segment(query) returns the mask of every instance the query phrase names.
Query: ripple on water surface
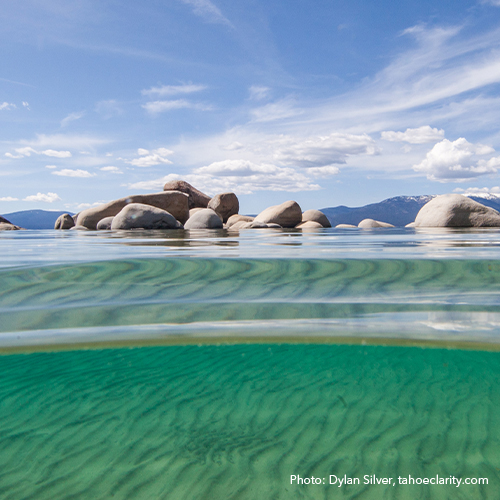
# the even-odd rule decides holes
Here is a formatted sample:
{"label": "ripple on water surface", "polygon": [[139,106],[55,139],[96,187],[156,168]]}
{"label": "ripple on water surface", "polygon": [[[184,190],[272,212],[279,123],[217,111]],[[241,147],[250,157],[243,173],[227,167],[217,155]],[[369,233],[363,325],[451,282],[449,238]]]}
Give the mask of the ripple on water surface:
{"label": "ripple on water surface", "polygon": [[[454,232],[382,231],[354,232],[330,230],[306,235],[299,232],[253,233],[238,237],[214,234],[210,236],[125,233],[113,235],[27,232],[19,235],[0,235],[3,258],[0,270],[0,350],[11,355],[0,356],[0,498],[11,499],[289,499],[496,499],[500,490],[500,342],[500,250],[498,231]],[[488,478],[487,486],[365,485],[362,477],[373,474],[379,477],[432,477]],[[345,475],[362,480],[360,485],[290,485],[290,475],[326,478]]]}

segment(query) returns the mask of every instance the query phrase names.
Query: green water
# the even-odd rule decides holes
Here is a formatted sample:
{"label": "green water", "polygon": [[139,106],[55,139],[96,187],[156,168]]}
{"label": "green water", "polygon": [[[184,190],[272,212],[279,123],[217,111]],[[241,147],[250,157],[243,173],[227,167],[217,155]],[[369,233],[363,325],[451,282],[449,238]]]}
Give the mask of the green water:
{"label": "green water", "polygon": [[[500,498],[500,353],[401,347],[275,344],[263,345],[148,347],[3,356],[1,360],[0,397],[0,498],[5,499],[253,499],[386,499],[461,499]],[[378,477],[427,477],[488,478],[488,486],[363,485],[363,476],[374,474]],[[359,477],[362,484],[342,487],[328,484],[330,475]],[[326,485],[290,485],[290,475],[325,478]]]}
{"label": "green water", "polygon": [[[261,500],[288,499],[498,499],[500,490],[500,231],[340,231],[331,229],[308,234],[282,231],[249,231],[239,236],[218,232],[198,234],[179,233],[22,231],[0,234],[0,499]],[[410,477],[414,480],[487,480],[487,484],[399,484]],[[319,479],[320,484],[297,484],[292,477]],[[365,478],[391,478],[388,484],[365,483]],[[358,484],[329,484],[345,476]]]}

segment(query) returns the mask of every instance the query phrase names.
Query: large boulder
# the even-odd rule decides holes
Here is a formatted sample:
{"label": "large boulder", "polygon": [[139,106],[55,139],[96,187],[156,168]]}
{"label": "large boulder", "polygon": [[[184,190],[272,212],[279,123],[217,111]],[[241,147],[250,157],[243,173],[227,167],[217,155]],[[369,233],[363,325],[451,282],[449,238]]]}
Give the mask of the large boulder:
{"label": "large boulder", "polygon": [[337,225],[336,224],[335,228],[344,229],[356,228],[359,227],[351,224],[344,224],[342,223]]}
{"label": "large boulder", "polygon": [[368,229],[373,228],[391,228],[395,227],[394,225],[387,223],[368,218],[363,220],[358,224],[358,228]]}
{"label": "large boulder", "polygon": [[435,197],[421,208],[416,217],[414,227],[500,227],[500,213],[493,209],[485,206],[465,196],[457,194],[449,194]]}
{"label": "large boulder", "polygon": [[99,221],[106,217],[115,216],[127,205],[133,203],[138,203],[156,207],[168,212],[177,220],[182,223],[186,222],[189,217],[188,195],[179,191],[164,191],[159,193],[140,195],[134,195],[116,200],[110,202],[99,206],[87,209],[79,213],[76,221],[76,225],[86,226],[89,229],[95,230]]}
{"label": "large boulder", "polygon": [[285,228],[293,228],[302,222],[302,212],[300,206],[294,201],[287,201],[279,205],[269,207],[255,217],[255,221],[267,223],[275,223]]}
{"label": "large boulder", "polygon": [[212,209],[203,209],[194,213],[192,217],[185,223],[184,228],[188,230],[199,229],[223,229],[223,224],[221,219]]}
{"label": "large boulder", "polygon": [[310,221],[319,223],[322,227],[327,228],[331,227],[331,223],[327,217],[323,212],[314,209],[310,209],[305,211],[302,215],[302,222],[306,222]]}
{"label": "large boulder", "polygon": [[182,180],[168,181],[164,186],[164,191],[179,191],[184,193],[189,196],[189,209],[198,207],[203,208],[207,208],[209,202],[211,198],[207,195],[197,189],[187,182]]}
{"label": "large boulder", "polygon": [[66,230],[71,228],[76,225],[75,224],[73,217],[69,214],[65,213],[65,214],[60,215],[57,219],[54,226],[54,229],[59,230]]}
{"label": "large boulder", "polygon": [[139,203],[131,203],[124,207],[113,219],[111,226],[111,230],[146,229],[182,229],[182,225],[168,212],[153,206]]}
{"label": "large boulder", "polygon": [[222,219],[224,223],[233,215],[238,214],[239,208],[239,201],[237,197],[234,193],[230,192],[225,193],[217,194],[210,200],[207,207],[215,211]]}

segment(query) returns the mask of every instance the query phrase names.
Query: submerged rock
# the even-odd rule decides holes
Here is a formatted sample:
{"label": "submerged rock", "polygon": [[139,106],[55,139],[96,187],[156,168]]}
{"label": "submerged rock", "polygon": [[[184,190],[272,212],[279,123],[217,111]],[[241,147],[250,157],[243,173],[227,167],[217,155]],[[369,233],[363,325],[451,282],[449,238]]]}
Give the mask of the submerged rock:
{"label": "submerged rock", "polygon": [[396,227],[391,224],[371,219],[368,218],[363,220],[358,224],[358,228],[366,228],[364,229],[373,228],[391,228]]}
{"label": "submerged rock", "polygon": [[500,227],[500,213],[493,209],[485,206],[465,196],[457,194],[448,194],[439,196],[430,201],[421,208],[416,217],[414,227]]}
{"label": "submerged rock", "polygon": [[220,217],[211,209],[207,208],[208,209],[203,209],[193,214],[184,225],[184,228],[188,230],[201,229],[223,229],[223,223]]}
{"label": "submerged rock", "polygon": [[111,230],[146,229],[182,229],[183,226],[168,212],[153,206],[137,203],[131,203],[123,208],[113,219],[111,226]]}
{"label": "submerged rock", "polygon": [[339,224],[334,227],[336,228],[357,228],[359,227],[351,224]]}
{"label": "submerged rock", "polygon": [[269,207],[255,217],[255,221],[267,223],[275,223],[285,228],[292,228],[301,223],[302,219],[302,212],[300,206],[294,201],[288,201],[278,205]]}

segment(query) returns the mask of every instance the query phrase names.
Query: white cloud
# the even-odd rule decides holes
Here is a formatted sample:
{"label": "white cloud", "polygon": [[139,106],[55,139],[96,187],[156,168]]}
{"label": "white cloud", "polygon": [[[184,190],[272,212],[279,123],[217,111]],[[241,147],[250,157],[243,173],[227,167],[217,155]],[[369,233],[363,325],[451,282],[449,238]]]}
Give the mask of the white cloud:
{"label": "white cloud", "polygon": [[109,119],[123,114],[124,110],[119,102],[115,100],[104,100],[96,103],[95,108],[95,112],[101,115],[105,119]]}
{"label": "white cloud", "polygon": [[329,177],[333,175],[337,175],[340,171],[338,167],[330,166],[324,166],[322,167],[315,167],[307,168],[307,173],[315,177]]}
{"label": "white cloud", "polygon": [[99,201],[99,202],[90,203],[70,204],[65,204],[65,207],[69,209],[72,208],[76,208],[76,210],[82,210],[93,207],[101,205],[107,202],[103,202]]}
{"label": "white cloud", "polygon": [[428,125],[417,128],[407,128],[405,132],[385,131],[381,132],[381,138],[384,140],[394,142],[407,142],[413,144],[421,144],[438,141],[444,139],[444,130],[431,127]]}
{"label": "white cloud", "polygon": [[255,100],[262,100],[266,98],[269,94],[271,89],[269,87],[252,85],[249,89],[250,99]]}
{"label": "white cloud", "polygon": [[56,201],[60,201],[62,199],[55,193],[48,192],[47,194],[40,193],[40,192],[35,195],[31,195],[26,197],[23,201],[37,202],[41,202],[52,203]]}
{"label": "white cloud", "polygon": [[283,170],[276,165],[266,164],[262,164],[258,165],[246,160],[225,160],[223,161],[214,162],[207,166],[201,167],[194,170],[194,174],[203,174],[225,176],[250,176],[257,173],[260,174],[274,174]]}
{"label": "white cloud", "polygon": [[194,174],[183,175],[171,174],[158,179],[130,184],[128,188],[135,189],[154,190],[161,189],[165,183],[172,180],[183,179],[205,192],[213,195],[218,192],[231,191],[237,194],[251,194],[258,191],[283,191],[292,192],[316,190],[321,189],[320,185],[312,183],[308,176],[289,167],[283,167],[267,164],[255,164],[246,160],[226,160],[215,162],[207,166],[196,169]]}
{"label": "white cloud", "polygon": [[40,154],[37,151],[30,147],[26,147],[22,148],[19,148],[15,149],[19,156],[10,156],[14,158],[19,158],[25,156],[31,156],[32,153],[36,154]]}
{"label": "white cloud", "polygon": [[500,0],[481,0],[481,3],[484,4],[488,4],[493,6],[497,6],[500,7]]}
{"label": "white cloud", "polygon": [[0,111],[3,110],[8,110],[15,109],[16,107],[16,105],[12,103],[4,102],[2,103],[0,103]]}
{"label": "white cloud", "polygon": [[206,89],[206,85],[196,84],[188,83],[190,84],[174,85],[165,85],[158,87],[152,87],[149,89],[142,90],[141,93],[148,96],[156,95],[160,97],[181,94],[188,94],[202,91]]}
{"label": "white cloud", "polygon": [[138,150],[139,158],[131,160],[125,160],[125,162],[131,165],[138,167],[147,167],[157,165],[162,163],[165,164],[172,164],[172,162],[166,157],[174,153],[173,151],[163,148],[156,149],[151,152],[150,151],[140,148]]}
{"label": "white cloud", "polygon": [[49,135],[41,134],[37,134],[36,139],[29,141],[21,141],[21,144],[37,148],[63,149],[87,150],[111,142],[108,140],[101,137],[82,135],[58,134]]}
{"label": "white cloud", "polygon": [[252,121],[257,122],[269,122],[287,119],[288,118],[296,117],[304,113],[304,110],[297,108],[295,100],[288,98],[256,108],[250,111]]}
{"label": "white cloud", "polygon": [[476,187],[463,189],[459,188],[454,189],[454,192],[462,194],[466,196],[472,196],[483,197],[488,198],[490,194],[496,198],[500,196],[500,186],[496,186],[488,188],[489,187],[480,188]]}
{"label": "white cloud", "polygon": [[235,141],[228,145],[222,146],[221,145],[221,149],[228,151],[231,151],[240,150],[244,148],[244,145],[241,143],[237,141]]}
{"label": "white cloud", "polygon": [[96,174],[83,170],[79,169],[63,169],[59,171],[53,171],[52,174],[55,175],[69,177],[73,177],[86,178],[95,176]]}
{"label": "white cloud", "polygon": [[61,127],[66,127],[70,122],[79,120],[80,119],[85,115],[84,111],[80,112],[75,112],[71,113],[67,116],[61,121]]}
{"label": "white cloud", "polygon": [[10,158],[16,158],[29,157],[33,154],[49,156],[50,157],[65,158],[72,157],[71,152],[67,151],[58,151],[50,149],[41,151],[38,151],[33,148],[29,146],[28,147],[18,148],[15,149],[15,152],[19,154],[15,155],[8,153],[4,154]]}
{"label": "white cloud", "polygon": [[22,102],[23,107],[24,107],[28,110],[30,110],[29,103],[25,101]]}
{"label": "white cloud", "polygon": [[100,168],[101,171],[114,173],[117,174],[123,174],[123,173],[118,167],[112,166],[108,166]]}
{"label": "white cloud", "polygon": [[218,7],[213,4],[210,0],[181,0],[182,3],[192,6],[194,14],[199,16],[203,18],[206,22],[213,23],[223,24],[228,26],[233,27],[232,23],[224,16]]}
{"label": "white cloud", "polygon": [[55,165],[46,165],[45,168],[51,169],[55,169],[58,167]]}
{"label": "white cloud", "polygon": [[[472,144],[462,137],[452,142],[446,139],[436,144],[427,154],[425,159],[419,164],[413,166],[414,171],[425,173],[428,179],[444,182],[451,181],[459,182],[483,175],[488,174],[496,173],[500,164],[500,156],[492,156],[495,150],[489,146],[478,144]],[[490,158],[483,158],[488,155]]]}
{"label": "white cloud", "polygon": [[36,153],[51,157],[64,158],[68,158],[72,156],[72,155],[70,151],[58,151],[50,149],[42,151]]}
{"label": "white cloud", "polygon": [[379,150],[372,138],[366,134],[357,135],[353,134],[337,133],[333,133],[327,136],[316,136],[304,138],[300,138],[289,136],[282,136],[277,139],[269,141],[268,145],[273,153],[273,159],[283,164],[288,164],[304,168],[321,167],[329,166],[332,164],[341,164],[346,163],[347,158],[352,155],[374,155],[379,153]]}
{"label": "white cloud", "polygon": [[0,197],[0,201],[10,202],[17,201],[18,201],[18,198],[10,197]]}
{"label": "white cloud", "polygon": [[200,103],[196,103],[183,99],[178,99],[174,100],[153,101],[149,102],[141,106],[150,114],[155,114],[169,111],[177,109],[192,109],[202,111],[210,111],[214,107]]}

